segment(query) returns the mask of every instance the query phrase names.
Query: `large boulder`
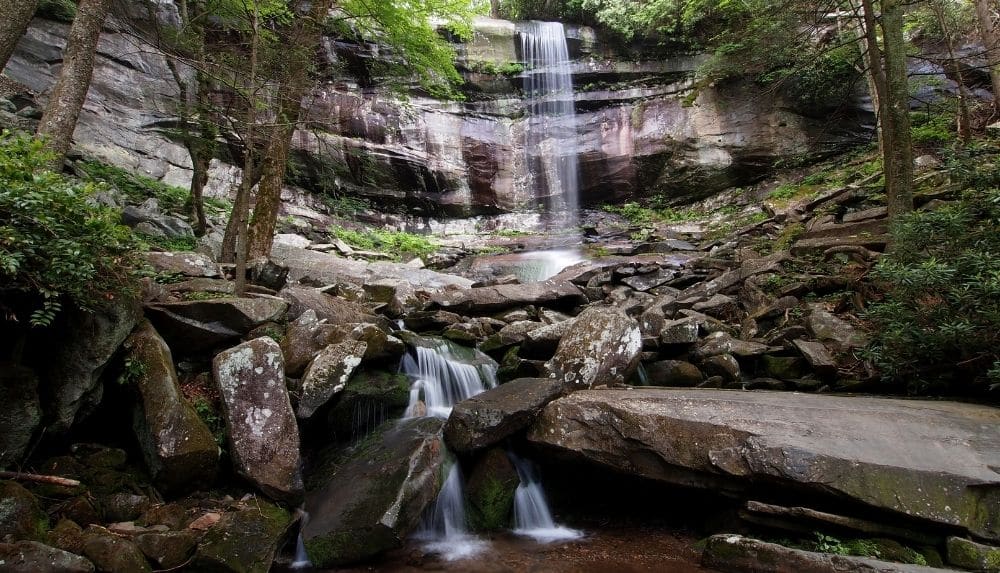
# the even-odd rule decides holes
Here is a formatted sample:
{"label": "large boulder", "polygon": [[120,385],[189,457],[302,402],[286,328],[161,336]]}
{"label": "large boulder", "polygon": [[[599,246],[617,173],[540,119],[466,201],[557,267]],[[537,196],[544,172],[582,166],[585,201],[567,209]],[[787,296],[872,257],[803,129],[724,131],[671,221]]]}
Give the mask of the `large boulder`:
{"label": "large boulder", "polygon": [[247,342],[217,355],[213,361],[213,374],[222,399],[222,406],[235,470],[274,499],[293,502],[301,498],[302,486],[300,467],[299,436],[296,418],[292,409],[286,387],[282,354],[277,342],[265,337]]}
{"label": "large boulder", "polygon": [[218,278],[222,276],[219,266],[211,258],[199,253],[191,252],[148,252],[143,255],[144,259],[156,272],[172,275],[179,275],[187,277]]}
{"label": "large boulder", "polygon": [[143,321],[123,346],[127,349],[126,361],[134,365],[132,380],[138,392],[138,399],[133,411],[133,427],[148,468],[157,485],[168,491],[175,492],[210,485],[216,474],[220,452],[211,432],[181,393],[170,349],[148,321]]}
{"label": "large boulder", "polygon": [[138,301],[127,298],[120,298],[90,312],[67,308],[59,319],[57,328],[45,329],[44,339],[32,340],[32,359],[40,376],[40,391],[49,433],[61,434],[67,431],[74,423],[90,414],[103,398],[103,386],[100,382],[101,375],[111,359],[142,316]]}
{"label": "large boulder", "polygon": [[357,441],[382,425],[385,421],[403,416],[409,402],[411,380],[404,374],[382,370],[364,370],[355,373],[341,392],[336,404],[327,416],[328,425],[333,432],[333,437],[339,441]]}
{"label": "large boulder", "polygon": [[491,531],[506,529],[510,527],[516,489],[521,483],[516,469],[505,451],[499,447],[488,450],[478,459],[469,475],[466,487],[466,497],[468,501],[468,517],[470,525],[476,530]]}
{"label": "large boulder", "polygon": [[638,323],[623,312],[615,308],[594,306],[589,308],[581,314],[560,341],[555,355],[545,366],[549,376],[575,388],[589,388],[595,386],[621,384],[630,377],[638,365],[642,346],[642,339]]}
{"label": "large boulder", "polygon": [[130,205],[125,207],[122,212],[122,220],[127,225],[146,235],[170,239],[187,238],[194,238],[193,228],[184,220],[178,217],[163,213],[159,207],[157,199],[151,197],[139,206]]}
{"label": "large boulder", "polygon": [[48,525],[46,514],[41,509],[37,500],[34,495],[18,483],[11,481],[0,481],[0,540],[8,537],[13,540],[35,540],[43,538]]}
{"label": "large boulder", "polygon": [[449,290],[436,293],[431,296],[432,307],[445,309],[449,311],[474,315],[490,314],[511,308],[528,305],[539,305],[561,307],[572,307],[587,303],[587,299],[579,288],[567,281],[548,280],[541,282]]}
{"label": "large boulder", "polygon": [[445,439],[451,449],[459,453],[465,453],[485,448],[498,443],[530,425],[544,406],[564,393],[566,387],[561,380],[524,378],[512,381],[472,397],[455,405],[445,427]]}
{"label": "large boulder", "polygon": [[378,318],[366,306],[328,294],[318,289],[294,285],[283,288],[279,295],[289,303],[289,317],[297,318],[307,310],[313,310],[320,320],[326,320],[329,324],[336,325],[352,323],[379,322]]}
{"label": "large boulder", "polygon": [[894,514],[901,520],[919,519],[931,526],[965,529],[981,539],[1000,540],[1000,461],[1000,409],[960,403],[798,394],[700,390],[639,389],[579,392],[549,403],[527,435],[529,440],[565,453],[639,476],[691,486],[740,488],[767,483],[778,489],[831,500],[847,500],[879,510],[885,519]]}
{"label": "large boulder", "polygon": [[172,350],[183,354],[209,351],[218,346],[243,336],[262,324],[280,320],[289,308],[286,302],[272,298],[224,298],[211,300],[153,304],[147,307],[147,315],[167,342]]}
{"label": "large boulder", "polygon": [[212,525],[201,539],[191,565],[191,570],[218,573],[266,573],[271,570],[273,560],[280,544],[286,537],[289,529],[294,522],[289,512],[262,499],[252,499],[248,503],[242,504],[225,513]]}
{"label": "large boulder", "polygon": [[348,341],[328,346],[318,354],[306,370],[302,380],[302,391],[297,410],[298,418],[307,419],[346,387],[348,381],[363,359],[367,346],[365,342]]}
{"label": "large boulder", "polygon": [[112,533],[106,529],[92,525],[83,533],[83,551],[85,556],[96,565],[97,570],[103,573],[152,573],[152,568],[139,548],[134,544],[132,540]]}
{"label": "large boulder", "polygon": [[31,369],[11,364],[0,363],[0,403],[4,404],[0,412],[0,468],[20,462],[30,444],[31,440],[41,421],[42,414],[38,391],[38,380],[36,375]]}
{"label": "large boulder", "polygon": [[307,493],[305,510],[311,516],[302,531],[306,552],[315,567],[325,568],[362,561],[399,546],[418,524],[423,511],[436,498],[440,486],[438,477],[445,453],[441,437],[442,420],[432,418],[420,418],[388,423],[359,446],[317,465],[309,482],[315,481]]}
{"label": "large boulder", "polygon": [[0,570],[4,573],[92,573],[95,569],[93,563],[81,556],[34,541],[22,541],[14,544],[0,543]]}

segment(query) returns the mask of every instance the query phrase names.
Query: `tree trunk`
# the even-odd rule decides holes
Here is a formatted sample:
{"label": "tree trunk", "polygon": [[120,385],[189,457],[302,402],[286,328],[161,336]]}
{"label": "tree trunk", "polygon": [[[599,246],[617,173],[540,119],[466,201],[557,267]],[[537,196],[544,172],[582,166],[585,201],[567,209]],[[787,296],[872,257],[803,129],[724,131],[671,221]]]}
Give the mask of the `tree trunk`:
{"label": "tree trunk", "polygon": [[500,0],[490,0],[491,8],[491,17],[497,19],[501,18]]}
{"label": "tree trunk", "polygon": [[955,50],[955,39],[953,29],[948,23],[945,9],[940,0],[935,0],[931,5],[945,38],[949,61],[958,89],[957,131],[961,142],[965,144],[971,140],[971,116],[969,108],[969,95]]}
{"label": "tree trunk", "polygon": [[63,56],[63,63],[58,80],[50,94],[48,102],[37,130],[37,134],[46,138],[46,146],[56,155],[51,165],[54,170],[59,171],[69,149],[78,118],[90,86],[98,41],[112,0],[80,0],[77,14],[71,26]]}
{"label": "tree trunk", "polygon": [[890,219],[913,210],[913,180],[914,176],[912,143],[910,130],[908,77],[906,49],[903,31],[903,5],[901,0],[883,0],[881,25],[883,34],[886,84],[887,89],[884,107],[887,113],[883,120],[883,133],[888,134],[883,155],[885,163],[886,193]]}
{"label": "tree trunk", "polygon": [[250,46],[250,68],[247,81],[247,123],[245,137],[244,171],[232,219],[236,219],[236,250],[234,286],[234,296],[243,297],[246,291],[248,243],[247,239],[250,198],[253,186],[252,175],[255,171],[254,148],[254,130],[256,119],[256,113],[258,85],[257,79],[258,53],[258,46],[260,39],[259,16],[256,3],[253,3],[250,14],[252,27]]}
{"label": "tree trunk", "polygon": [[289,41],[290,72],[277,92],[279,96],[275,125],[271,133],[267,151],[262,160],[261,177],[249,231],[249,259],[251,263],[263,262],[269,258],[281,202],[280,196],[293,136],[298,122],[303,112],[302,101],[310,89],[309,66],[322,39],[322,25],[334,4],[334,0],[318,0],[311,7],[309,14],[300,18],[291,31]]}
{"label": "tree trunk", "polygon": [[[869,34],[869,30],[873,30],[866,21],[864,9],[852,1],[851,7],[854,13],[855,29],[858,36],[857,41],[862,57],[863,70],[872,104],[873,112],[876,118],[876,134],[880,133],[882,112],[881,113],[880,91],[877,84],[875,72],[876,63],[872,60],[881,57],[874,32]],[[882,140],[878,136],[879,149],[882,153]],[[883,73],[879,65],[879,74]]]}
{"label": "tree trunk", "polygon": [[38,0],[0,0],[0,24],[0,72],[2,72],[15,49],[18,42],[25,32],[35,12]]}
{"label": "tree trunk", "polygon": [[986,59],[989,67],[994,99],[994,112],[1000,112],[1000,42],[993,16],[993,12],[990,0],[974,0],[980,36],[986,51]]}

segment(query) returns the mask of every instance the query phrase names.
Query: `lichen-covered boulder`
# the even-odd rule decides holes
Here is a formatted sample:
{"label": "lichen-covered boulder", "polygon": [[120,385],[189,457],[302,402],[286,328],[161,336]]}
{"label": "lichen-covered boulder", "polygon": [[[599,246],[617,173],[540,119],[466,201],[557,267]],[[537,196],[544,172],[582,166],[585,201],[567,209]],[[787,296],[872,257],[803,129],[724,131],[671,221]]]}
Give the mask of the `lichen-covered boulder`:
{"label": "lichen-covered boulder", "polygon": [[455,405],[445,427],[445,439],[449,446],[458,453],[466,453],[496,444],[530,425],[544,406],[564,393],[566,386],[561,380],[525,378],[509,382],[472,397]]}
{"label": "lichen-covered boulder", "polygon": [[324,568],[362,561],[399,546],[418,524],[423,511],[437,496],[440,486],[438,476],[445,452],[441,436],[442,421],[434,418],[420,418],[388,423],[355,448],[317,464],[306,499],[306,511],[311,517],[302,532],[307,554],[315,567]]}
{"label": "lichen-covered boulder", "polygon": [[966,569],[985,571],[991,573],[1000,571],[1000,546],[992,546],[979,543],[964,538],[952,536],[947,539],[947,559],[949,564]]}
{"label": "lichen-covered boulder", "polygon": [[555,356],[545,364],[548,377],[554,378],[573,388],[585,388],[621,384],[630,377],[638,365],[642,346],[642,339],[638,323],[623,312],[615,308],[594,306],[589,308],[580,315],[560,341]]}
{"label": "lichen-covered boulder", "polygon": [[280,291],[279,296],[289,303],[289,317],[297,318],[307,310],[313,310],[319,319],[326,320],[333,325],[337,325],[353,323],[376,322],[380,320],[366,306],[328,294],[318,289],[301,286],[288,286]]}
{"label": "lichen-covered boulder", "polygon": [[41,406],[38,393],[38,380],[36,374],[30,369],[10,364],[0,364],[0,404],[4,404],[0,411],[0,468],[19,463],[29,445],[33,436],[41,421]]}
{"label": "lichen-covered boulder", "polygon": [[475,464],[469,476],[466,488],[466,496],[468,500],[468,517],[470,524],[474,529],[482,531],[493,531],[509,528],[511,521],[515,492],[520,482],[516,469],[504,450],[499,448],[491,448]]}
{"label": "lichen-covered boulder", "polygon": [[201,540],[191,565],[191,571],[219,573],[267,573],[270,569],[280,542],[284,539],[293,522],[291,513],[262,499],[252,499],[244,505],[222,515],[220,519],[210,527]]}
{"label": "lichen-covered boulder", "polygon": [[4,573],[92,573],[95,569],[93,563],[81,556],[34,541],[21,541],[13,544],[0,543],[0,570]]}
{"label": "lichen-covered boulder", "polygon": [[221,299],[155,304],[147,307],[147,315],[174,352],[187,353],[206,352],[220,345],[245,335],[261,324],[280,320],[289,308],[286,302],[272,298],[225,298]]}
{"label": "lichen-covered boulder", "polygon": [[286,387],[281,349],[275,341],[266,337],[249,341],[217,355],[213,361],[213,375],[220,392],[224,416],[235,470],[273,498],[293,503],[301,498],[302,486],[300,470],[299,436],[296,418],[292,409]]}
{"label": "lichen-covered boulder", "polygon": [[148,321],[144,321],[125,343],[127,361],[136,366],[132,380],[138,393],[138,399],[133,410],[133,427],[148,468],[157,485],[168,491],[175,492],[191,489],[210,484],[216,475],[219,457],[219,449],[209,429],[181,394],[170,349]]}
{"label": "lichen-covered boulder", "polygon": [[302,380],[302,391],[297,410],[298,418],[309,419],[319,409],[345,388],[350,378],[363,359],[367,346],[364,342],[346,341],[341,343],[329,345],[319,353],[306,370]]}

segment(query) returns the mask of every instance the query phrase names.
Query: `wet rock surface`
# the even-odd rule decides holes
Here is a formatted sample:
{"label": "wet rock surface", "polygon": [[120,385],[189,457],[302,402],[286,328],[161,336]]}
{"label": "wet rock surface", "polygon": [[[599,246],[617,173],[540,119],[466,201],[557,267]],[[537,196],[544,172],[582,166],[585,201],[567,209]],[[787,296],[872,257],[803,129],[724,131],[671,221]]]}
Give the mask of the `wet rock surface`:
{"label": "wet rock surface", "polygon": [[529,426],[545,405],[563,394],[567,390],[562,380],[526,378],[512,381],[461,402],[454,407],[445,427],[444,436],[449,447],[456,452],[465,453],[485,448],[498,443]]}

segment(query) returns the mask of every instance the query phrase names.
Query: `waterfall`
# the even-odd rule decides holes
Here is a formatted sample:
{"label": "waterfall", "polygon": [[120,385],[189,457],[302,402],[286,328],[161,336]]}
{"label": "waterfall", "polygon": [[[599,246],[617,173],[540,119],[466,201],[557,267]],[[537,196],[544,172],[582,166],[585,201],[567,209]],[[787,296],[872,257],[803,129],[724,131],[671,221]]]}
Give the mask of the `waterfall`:
{"label": "waterfall", "polygon": [[556,22],[533,22],[523,23],[519,28],[521,40],[522,56],[527,68],[524,84],[524,92],[528,114],[526,133],[526,148],[529,175],[537,197],[547,197],[546,206],[550,212],[564,215],[569,226],[577,225],[579,202],[577,139],[574,93],[569,53],[563,24]]}
{"label": "waterfall", "polygon": [[520,482],[515,492],[514,508],[515,534],[531,537],[540,542],[545,542],[576,539],[582,537],[582,532],[565,527],[556,525],[552,516],[535,467],[531,462],[508,452],[509,457],[516,469]]}
{"label": "waterfall", "polygon": [[[401,369],[414,380],[406,413],[407,418],[428,416],[447,418],[456,403],[496,386],[496,363],[480,352],[460,348],[447,341],[423,339],[424,346],[416,346],[416,357],[406,354]],[[420,529],[414,537],[425,542],[425,549],[448,560],[462,559],[474,556],[486,547],[486,543],[468,532],[466,519],[464,482],[459,464],[452,460],[437,500],[425,515]]]}
{"label": "waterfall", "polygon": [[457,355],[458,349],[450,343],[444,340],[435,342],[433,347],[416,346],[416,358],[408,354],[403,358],[402,371],[415,380],[411,386],[410,398],[405,417],[417,417],[428,416],[446,418],[450,415],[453,406],[457,403],[496,386],[496,364],[483,355],[476,355],[478,366],[465,361],[461,361]]}

